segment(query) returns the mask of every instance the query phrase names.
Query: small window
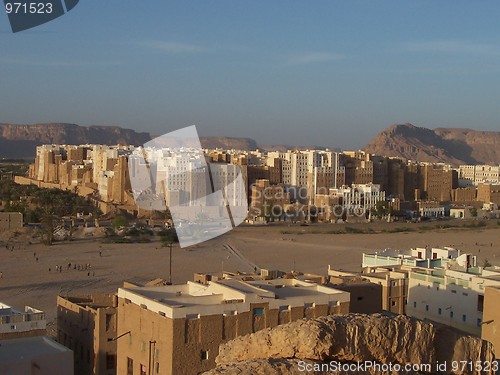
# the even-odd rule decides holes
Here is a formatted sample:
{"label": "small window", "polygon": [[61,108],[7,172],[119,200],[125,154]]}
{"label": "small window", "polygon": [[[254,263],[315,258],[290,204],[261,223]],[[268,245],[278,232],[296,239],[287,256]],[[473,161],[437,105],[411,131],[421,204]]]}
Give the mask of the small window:
{"label": "small window", "polygon": [[478,318],[477,321],[477,326],[480,327],[481,327],[482,323],[482,319],[480,318]]}
{"label": "small window", "polygon": [[451,290],[451,293],[455,294],[458,292],[455,290]]}
{"label": "small window", "polygon": [[208,360],[209,358],[209,351],[207,350],[202,350],[201,353],[201,359],[204,360]]}
{"label": "small window", "polygon": [[416,308],[417,306],[417,302],[413,302],[413,307]]}
{"label": "small window", "polygon": [[133,359],[127,357],[127,375],[133,375]]}
{"label": "small window", "polygon": [[391,301],[391,306],[396,306],[396,301]]}
{"label": "small window", "polygon": [[438,314],[441,315],[442,315],[442,309],[440,308],[438,308]]}
{"label": "small window", "polygon": [[256,316],[260,316],[264,315],[264,308],[254,308],[253,311],[253,315]]}
{"label": "small window", "polygon": [[482,295],[478,295],[477,306],[477,311],[482,312],[483,312],[484,304],[484,296]]}
{"label": "small window", "polygon": [[462,322],[466,322],[467,319],[465,314],[463,314],[462,317]]}
{"label": "small window", "polygon": [[106,369],[109,370],[114,370],[116,367],[116,355],[107,353],[106,356]]}
{"label": "small window", "polygon": [[288,311],[289,309],[289,305],[281,305],[283,306],[279,306],[279,311]]}
{"label": "small window", "polygon": [[468,296],[468,293],[465,292],[461,293],[465,296]]}
{"label": "small window", "polygon": [[426,305],[426,311],[429,311],[429,305]]}
{"label": "small window", "polygon": [[450,311],[450,318],[453,318],[454,314],[453,311]]}
{"label": "small window", "polygon": [[106,322],[105,320],[106,327],[106,331],[109,332],[112,326],[112,323],[114,315],[110,314],[106,314]]}

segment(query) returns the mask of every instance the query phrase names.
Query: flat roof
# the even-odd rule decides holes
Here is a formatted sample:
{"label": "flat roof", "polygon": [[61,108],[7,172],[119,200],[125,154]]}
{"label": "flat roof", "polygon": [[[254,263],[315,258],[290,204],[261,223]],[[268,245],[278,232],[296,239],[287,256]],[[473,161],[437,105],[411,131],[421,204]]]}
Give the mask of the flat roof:
{"label": "flat roof", "polygon": [[295,279],[281,279],[245,281],[230,278],[210,282],[206,285],[194,282],[189,282],[185,284],[150,287],[126,287],[118,289],[118,296],[152,311],[164,313],[168,317],[175,318],[195,314],[207,315],[223,313],[227,310],[249,311],[250,303],[260,302],[269,302],[273,309],[276,305],[285,301],[290,305],[297,306],[312,302],[321,303],[328,303],[332,301],[342,302],[349,301],[349,294],[341,290]]}
{"label": "flat roof", "polygon": [[9,362],[17,360],[22,360],[47,355],[64,352],[71,352],[71,350],[47,337],[43,336],[36,336],[38,337],[22,338],[16,339],[0,340],[0,362]]}

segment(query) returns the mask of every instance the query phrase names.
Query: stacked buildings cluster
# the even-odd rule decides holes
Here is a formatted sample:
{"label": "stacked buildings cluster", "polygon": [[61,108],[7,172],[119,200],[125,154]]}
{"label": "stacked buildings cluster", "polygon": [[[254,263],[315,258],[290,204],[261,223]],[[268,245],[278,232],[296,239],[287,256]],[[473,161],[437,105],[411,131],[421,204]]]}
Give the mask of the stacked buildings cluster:
{"label": "stacked buildings cluster", "polygon": [[[348,215],[372,211],[379,202],[389,201],[394,211],[416,211],[422,216],[438,216],[449,214],[451,207],[496,210],[500,202],[499,166],[477,165],[463,165],[457,168],[441,163],[424,163],[374,155],[361,151],[343,151],[316,150],[277,152],[222,150],[209,150],[178,153],[167,148],[145,149],[132,147],[93,145],[72,146],[58,145],[38,146],[35,162],[30,168],[28,178],[16,177],[19,183],[34,183],[44,187],[57,187],[74,190],[83,195],[91,196],[104,212],[119,208],[141,215],[130,179],[140,180],[143,164],[137,156],[146,155],[146,160],[154,167],[150,171],[151,189],[169,205],[206,204],[200,201],[219,186],[233,188],[224,195],[227,204],[238,204],[242,195],[248,196],[251,209],[250,216],[268,216],[272,213],[266,206],[279,207],[282,216],[306,207],[306,215],[328,221],[337,215],[332,207],[342,206]],[[244,180],[244,191],[236,184],[230,184],[240,174]],[[151,210],[157,207],[151,202]]]}

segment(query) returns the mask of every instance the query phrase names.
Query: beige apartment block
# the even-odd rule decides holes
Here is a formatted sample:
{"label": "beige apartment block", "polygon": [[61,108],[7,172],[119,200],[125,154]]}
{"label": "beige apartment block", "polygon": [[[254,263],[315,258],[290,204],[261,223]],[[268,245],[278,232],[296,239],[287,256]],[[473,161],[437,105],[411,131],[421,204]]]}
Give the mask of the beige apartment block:
{"label": "beige apartment block", "polygon": [[[500,268],[493,267],[489,268],[459,266],[456,261],[450,261],[442,267],[431,269],[414,269],[409,274],[407,315],[422,319],[427,319],[450,326],[481,338],[483,327],[488,326],[485,322],[484,311],[485,305],[489,305],[489,320],[499,319],[498,310],[494,311],[492,306],[498,305],[498,301],[493,299],[499,296],[494,292],[486,294],[484,290],[488,287],[500,288]],[[490,336],[491,341],[497,338]],[[486,298],[494,298],[488,302]]]}
{"label": "beige apartment block", "polygon": [[46,321],[44,312],[26,305],[24,311],[18,310],[10,306],[0,303],[0,340],[31,337],[38,336],[42,336],[46,334]]}
{"label": "beige apartment block", "polygon": [[74,354],[74,375],[117,375],[116,369],[117,299],[114,294],[95,294],[64,297],[58,296],[57,301],[57,342],[73,350]]}
{"label": "beige apartment block", "polygon": [[330,283],[336,288],[351,292],[350,308],[351,312],[371,313],[383,310],[398,314],[404,314],[408,291],[408,271],[400,266],[390,267],[371,267],[365,268],[361,274],[335,270],[329,266],[328,273],[330,279]]}
{"label": "beige apartment block", "polygon": [[[264,215],[271,214],[272,207],[280,207],[281,211],[286,206],[290,204],[290,193],[285,190],[284,186],[280,185],[271,185],[268,179],[261,180],[257,180],[255,184],[251,188],[251,205],[252,212],[259,212]],[[280,212],[280,209],[276,210]]]}
{"label": "beige apartment block", "polygon": [[20,338],[5,340],[0,340],[0,374],[5,375],[73,375],[73,355],[72,351],[49,338],[42,336],[34,337]]}
{"label": "beige apartment block", "polygon": [[493,203],[500,206],[500,185],[497,185],[480,183],[478,186],[477,200],[487,204],[489,203]]}
{"label": "beige apartment block", "polygon": [[483,320],[481,326],[482,328],[481,333],[481,338],[492,343],[494,347],[497,359],[500,357],[500,286],[489,286],[484,289],[484,301]]}
{"label": "beige apartment block", "polygon": [[306,317],[314,317],[332,314],[349,313],[349,293],[331,288],[294,279],[284,279],[245,281],[236,279],[225,279],[216,281],[209,281],[206,285],[194,282],[184,284],[155,287],[144,287],[130,286],[118,289],[118,316],[117,373],[131,375],[137,374],[188,375],[196,374],[214,368],[219,345],[236,337]]}
{"label": "beige apartment block", "polygon": [[423,199],[431,201],[451,201],[452,197],[452,189],[455,187],[453,182],[456,172],[448,165],[433,163],[425,163],[422,167],[423,190],[424,194]]}
{"label": "beige apartment block", "polygon": [[18,229],[23,227],[23,217],[22,213],[16,212],[0,212],[0,232],[3,231],[10,231]]}

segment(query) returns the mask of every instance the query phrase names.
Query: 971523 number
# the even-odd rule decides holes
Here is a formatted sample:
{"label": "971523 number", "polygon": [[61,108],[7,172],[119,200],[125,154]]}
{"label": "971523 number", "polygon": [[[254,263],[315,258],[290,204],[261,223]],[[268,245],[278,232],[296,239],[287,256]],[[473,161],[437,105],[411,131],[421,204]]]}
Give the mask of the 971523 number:
{"label": "971523 number", "polygon": [[11,3],[9,2],[5,4],[5,7],[7,14],[51,14],[53,11],[53,3],[33,2],[27,3],[13,2]]}

